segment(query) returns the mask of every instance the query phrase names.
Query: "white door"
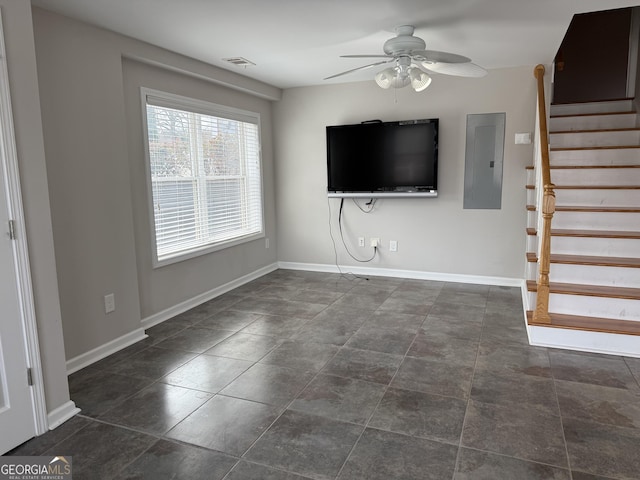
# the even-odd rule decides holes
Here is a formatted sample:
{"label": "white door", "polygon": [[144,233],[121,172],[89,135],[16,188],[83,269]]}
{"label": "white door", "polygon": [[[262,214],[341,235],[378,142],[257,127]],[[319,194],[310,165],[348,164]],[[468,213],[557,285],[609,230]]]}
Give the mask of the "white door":
{"label": "white door", "polygon": [[[20,200],[20,189],[12,121],[7,69],[1,18],[0,19],[0,455],[34,436],[39,431],[43,430],[36,415],[42,408],[40,398],[36,409],[34,387],[29,386],[27,367],[28,363],[39,365],[39,356],[37,362],[33,362],[27,354],[33,349],[26,341],[35,337],[30,331],[35,329],[31,309],[32,303],[26,302],[25,298],[31,298],[31,289],[28,277],[28,256],[23,232],[18,232],[19,240],[12,239],[9,222],[11,214],[16,215],[19,225],[23,225],[22,206]],[[38,375],[38,393],[42,383]],[[34,343],[38,344],[36,335]],[[26,330],[27,324],[31,330]]]}
{"label": "white door", "polygon": [[26,344],[18,289],[17,274],[13,242],[9,234],[9,224],[6,173],[3,168],[0,186],[0,433],[0,455],[35,435],[35,427],[31,394],[27,373]]}

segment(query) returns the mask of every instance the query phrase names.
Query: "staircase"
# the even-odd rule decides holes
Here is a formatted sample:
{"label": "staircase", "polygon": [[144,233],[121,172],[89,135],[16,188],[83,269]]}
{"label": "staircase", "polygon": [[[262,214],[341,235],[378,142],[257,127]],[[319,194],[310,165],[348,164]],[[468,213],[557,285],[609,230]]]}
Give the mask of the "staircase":
{"label": "staircase", "polygon": [[[551,180],[555,185],[556,207],[552,222],[549,311],[552,324],[535,324],[532,312],[526,312],[529,326],[549,327],[627,335],[640,335],[640,130],[631,99],[626,100],[551,106],[549,129]],[[537,272],[537,237],[534,174],[531,166],[528,172],[529,221],[527,231],[527,287],[530,299],[535,297]]]}

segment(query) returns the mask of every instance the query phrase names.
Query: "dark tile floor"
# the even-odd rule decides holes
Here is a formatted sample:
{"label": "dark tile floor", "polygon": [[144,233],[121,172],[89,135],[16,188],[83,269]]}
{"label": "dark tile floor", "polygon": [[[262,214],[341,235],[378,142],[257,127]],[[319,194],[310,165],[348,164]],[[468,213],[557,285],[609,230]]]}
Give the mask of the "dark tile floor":
{"label": "dark tile floor", "polygon": [[25,443],[10,453],[23,455],[52,454],[73,456],[75,479],[170,479],[281,480],[326,479],[583,480],[640,478],[640,360],[528,347],[519,289],[500,287],[385,278],[349,279],[332,274],[279,270],[148,330],[147,339],[70,376],[71,397],[83,412],[53,431]]}

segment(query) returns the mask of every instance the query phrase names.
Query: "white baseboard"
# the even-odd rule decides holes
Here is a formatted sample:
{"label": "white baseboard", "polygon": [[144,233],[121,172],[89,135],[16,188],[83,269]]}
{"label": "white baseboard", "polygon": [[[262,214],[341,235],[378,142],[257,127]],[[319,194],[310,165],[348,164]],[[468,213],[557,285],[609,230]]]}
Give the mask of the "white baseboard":
{"label": "white baseboard", "polygon": [[274,263],[220,286],[198,295],[169,308],[142,319],[141,324],[143,329],[147,329],[199,305],[215,298],[251,281],[261,277],[278,269],[278,264]]}
{"label": "white baseboard", "polygon": [[129,333],[71,359],[66,362],[67,374],[71,374],[81,369],[129,346],[147,337],[145,330],[151,327],[212,299],[273,271],[277,270],[278,265],[274,263],[220,286],[196,296],[188,300],[141,320],[141,327]]}
{"label": "white baseboard", "polygon": [[294,262],[278,262],[278,267],[283,269],[312,271],[334,273],[347,272],[361,275],[391,277],[413,279],[475,284],[518,287],[522,287],[524,281],[520,278],[499,277],[431,272],[418,271],[354,266],[340,266],[339,268],[335,265],[302,263]]}
{"label": "white baseboard", "polygon": [[139,328],[89,351],[66,361],[67,374],[71,374],[114,353],[142,340],[147,337],[143,328]]}
{"label": "white baseboard", "polygon": [[557,328],[550,327],[528,326],[530,345],[611,355],[623,356],[640,358],[640,336],[624,335]]}
{"label": "white baseboard", "polygon": [[49,430],[53,430],[77,414],[81,411],[75,404],[73,401],[69,400],[69,401],[65,403],[47,414]]}

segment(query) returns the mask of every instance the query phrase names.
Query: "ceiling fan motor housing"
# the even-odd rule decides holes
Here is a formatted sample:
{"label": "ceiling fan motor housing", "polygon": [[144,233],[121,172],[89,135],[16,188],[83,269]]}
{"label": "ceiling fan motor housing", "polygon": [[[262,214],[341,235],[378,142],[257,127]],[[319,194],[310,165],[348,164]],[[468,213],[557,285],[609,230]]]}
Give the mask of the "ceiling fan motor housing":
{"label": "ceiling fan motor housing", "polygon": [[425,50],[426,44],[423,39],[413,36],[414,27],[410,26],[401,26],[396,29],[398,36],[391,38],[384,43],[383,49],[385,53],[389,55],[408,54],[414,50]]}

